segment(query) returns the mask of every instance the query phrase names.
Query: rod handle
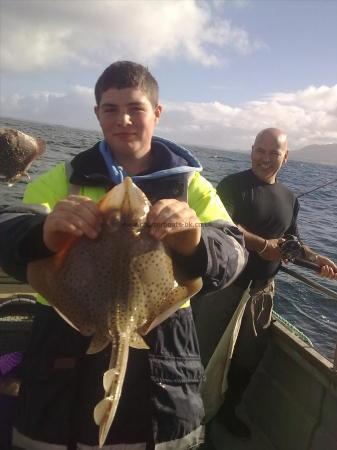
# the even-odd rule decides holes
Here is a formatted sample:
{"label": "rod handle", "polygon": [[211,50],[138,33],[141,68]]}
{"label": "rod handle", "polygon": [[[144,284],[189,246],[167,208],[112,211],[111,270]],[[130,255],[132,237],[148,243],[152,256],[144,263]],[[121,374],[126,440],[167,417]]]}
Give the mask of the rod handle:
{"label": "rod handle", "polygon": [[313,270],[317,272],[320,272],[321,269],[319,265],[315,263],[302,258],[295,258],[293,262],[293,263],[297,265],[308,269]]}

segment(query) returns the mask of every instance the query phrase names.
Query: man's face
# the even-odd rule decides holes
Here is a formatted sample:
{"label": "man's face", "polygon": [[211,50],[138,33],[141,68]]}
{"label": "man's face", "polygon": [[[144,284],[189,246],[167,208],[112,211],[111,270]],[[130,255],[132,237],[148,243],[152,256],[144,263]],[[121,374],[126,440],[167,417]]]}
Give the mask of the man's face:
{"label": "man's face", "polygon": [[253,173],[260,179],[269,183],[275,182],[276,175],[282,166],[287,160],[288,156],[288,151],[286,147],[286,143],[282,142],[282,137],[265,134],[253,144],[251,156],[252,168]]}
{"label": "man's face", "polygon": [[101,100],[99,105],[95,107],[95,112],[106,140],[113,152],[114,157],[118,160],[133,156],[138,159],[148,153],[151,147],[151,139],[153,135],[155,127],[160,117],[161,109],[160,105],[153,107],[147,96],[140,90],[135,88],[126,88],[122,89],[110,88],[102,94]]}

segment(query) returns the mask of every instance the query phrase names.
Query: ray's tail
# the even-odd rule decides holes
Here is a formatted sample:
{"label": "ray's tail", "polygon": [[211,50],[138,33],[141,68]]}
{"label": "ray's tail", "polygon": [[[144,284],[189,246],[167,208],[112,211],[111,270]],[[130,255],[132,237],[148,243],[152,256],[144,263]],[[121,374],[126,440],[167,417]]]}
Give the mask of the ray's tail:
{"label": "ray's tail", "polygon": [[[130,333],[121,333],[119,336],[119,341],[115,349],[113,347],[110,361],[109,370],[104,373],[103,380],[103,384],[105,392],[105,397],[96,406],[94,410],[94,419],[96,424],[99,425],[99,447],[102,448],[107,436],[115,415],[121,394],[126,371],[129,352],[130,337]],[[117,350],[117,358],[116,354],[115,350]]]}

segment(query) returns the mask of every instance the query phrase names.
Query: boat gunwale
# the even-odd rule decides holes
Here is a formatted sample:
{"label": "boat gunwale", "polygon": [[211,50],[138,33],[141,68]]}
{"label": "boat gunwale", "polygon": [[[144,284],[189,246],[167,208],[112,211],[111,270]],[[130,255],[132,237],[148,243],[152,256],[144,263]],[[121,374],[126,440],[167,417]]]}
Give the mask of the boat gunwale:
{"label": "boat gunwale", "polygon": [[[302,340],[283,325],[279,321],[275,320],[271,325],[272,338],[278,346],[289,354],[289,349],[291,352],[290,356],[298,360],[302,359],[299,363],[303,366],[303,360],[309,365],[306,368],[315,376],[320,378],[324,377],[326,382],[324,384],[328,387],[332,386],[337,390],[337,371],[333,363],[308,344]],[[313,368],[316,370],[309,370]]]}

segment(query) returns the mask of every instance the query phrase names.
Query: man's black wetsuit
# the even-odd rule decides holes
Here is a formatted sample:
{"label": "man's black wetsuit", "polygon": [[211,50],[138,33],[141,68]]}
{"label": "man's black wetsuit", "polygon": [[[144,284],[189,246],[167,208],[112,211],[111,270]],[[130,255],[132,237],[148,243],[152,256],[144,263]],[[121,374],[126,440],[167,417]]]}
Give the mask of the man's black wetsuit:
{"label": "man's black wetsuit", "polygon": [[[296,220],[299,208],[299,203],[296,197],[287,187],[280,183],[269,184],[261,180],[254,175],[251,169],[245,171],[227,176],[218,184],[217,191],[219,196],[223,202],[235,223],[241,225],[249,231],[257,235],[266,239],[274,239],[279,238],[285,235],[298,235]],[[235,284],[246,288],[251,280],[268,280],[275,276],[280,266],[280,262],[267,261],[262,258],[254,251],[250,251],[247,266],[235,282]]]}

